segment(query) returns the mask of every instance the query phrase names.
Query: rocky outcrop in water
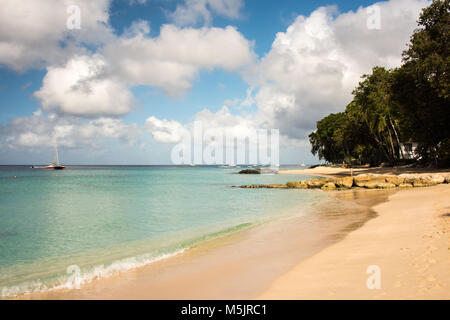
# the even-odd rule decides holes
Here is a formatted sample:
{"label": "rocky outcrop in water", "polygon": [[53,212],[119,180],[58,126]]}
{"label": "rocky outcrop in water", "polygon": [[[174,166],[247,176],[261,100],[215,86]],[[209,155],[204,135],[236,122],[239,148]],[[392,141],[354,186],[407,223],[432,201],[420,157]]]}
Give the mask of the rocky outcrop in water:
{"label": "rocky outcrop in water", "polygon": [[291,181],[284,184],[256,185],[244,185],[240,188],[256,188],[299,189],[321,189],[325,191],[355,189],[389,189],[398,188],[403,189],[417,187],[426,187],[444,183],[450,183],[450,174],[436,174],[427,176],[410,174],[392,175],[369,174],[356,175],[358,176],[348,177],[324,178],[317,178],[299,181]]}
{"label": "rocky outcrop in water", "polygon": [[245,169],[238,172],[240,174],[261,174],[261,170],[259,169]]}
{"label": "rocky outcrop in water", "polygon": [[307,189],[308,187],[308,185],[304,182],[306,181],[301,181],[299,182],[296,181],[292,182],[287,182],[286,184],[287,188],[296,189]]}
{"label": "rocky outcrop in water", "polygon": [[244,185],[240,186],[240,188],[255,189],[265,188],[268,189],[284,189],[288,188],[287,185],[283,184],[270,184],[268,185]]}

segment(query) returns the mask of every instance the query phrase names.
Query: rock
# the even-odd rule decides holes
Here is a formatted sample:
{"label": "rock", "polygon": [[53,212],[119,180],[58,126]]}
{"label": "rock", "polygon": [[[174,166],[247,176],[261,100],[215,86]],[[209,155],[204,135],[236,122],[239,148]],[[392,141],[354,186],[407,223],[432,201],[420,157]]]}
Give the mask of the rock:
{"label": "rock", "polygon": [[412,184],[408,183],[403,183],[398,186],[400,188],[412,188],[413,186]]}
{"label": "rock", "polygon": [[416,187],[425,187],[432,186],[438,184],[430,177],[416,177],[413,181],[413,186]]}
{"label": "rock", "polygon": [[384,177],[385,176],[377,175],[359,175],[354,177],[354,184],[359,187],[372,188],[376,188],[376,185],[381,183],[385,183],[386,181]]}
{"label": "rock", "polygon": [[436,174],[431,177],[431,180],[437,184],[441,184],[445,182],[445,177],[439,174]]}
{"label": "rock", "polygon": [[259,169],[246,169],[239,171],[239,174],[261,174],[261,170]]}
{"label": "rock", "polygon": [[386,183],[391,183],[397,186],[405,182],[405,178],[400,176],[393,175],[389,175],[385,176]]}
{"label": "rock", "polygon": [[331,191],[336,189],[336,185],[333,182],[329,182],[325,184],[321,187],[322,190],[327,191]]}
{"label": "rock", "polygon": [[283,184],[268,184],[270,185],[266,185],[265,187],[270,189],[274,188],[272,189],[282,189],[287,188],[287,186]]}
{"label": "rock", "polygon": [[303,181],[298,182],[294,181],[291,181],[286,183],[287,188],[298,189],[304,189],[308,188],[307,184]]}
{"label": "rock", "polygon": [[256,188],[283,189],[307,189],[321,188],[322,190],[353,189],[363,188],[368,189],[389,189],[397,187],[401,188],[422,187],[432,186],[443,183],[450,183],[450,174],[437,174],[429,176],[425,176],[410,174],[394,175],[364,174],[353,177],[325,178],[319,178],[300,181],[290,181],[285,184],[253,185],[244,185],[239,187],[243,188],[247,188],[251,189]]}
{"label": "rock", "polygon": [[388,189],[395,188],[396,186],[395,184],[391,183],[381,183],[377,185],[377,188],[382,189]]}
{"label": "rock", "polygon": [[385,183],[385,182],[369,181],[366,182],[362,185],[360,186],[368,189],[377,189],[379,185]]}
{"label": "rock", "polygon": [[339,188],[346,188],[348,189],[352,187],[354,182],[353,179],[353,177],[345,177],[341,178],[334,178],[332,182]]}
{"label": "rock", "polygon": [[426,186],[433,186],[438,184],[437,180],[434,179],[433,176],[429,176],[427,177],[421,177],[421,182]]}
{"label": "rock", "polygon": [[412,181],[413,188],[414,187],[424,187],[427,186],[423,184],[421,180],[421,178],[414,178]]}
{"label": "rock", "polygon": [[445,183],[450,183],[450,175],[446,175],[445,178],[444,184]]}
{"label": "rock", "polygon": [[404,182],[402,183],[413,184],[414,180],[417,177],[412,174],[400,174],[399,177],[404,178]]}
{"label": "rock", "polygon": [[287,186],[283,184],[270,184],[268,185],[244,185],[240,186],[240,188],[257,189],[265,188],[274,189],[283,189],[287,188]]}
{"label": "rock", "polygon": [[326,178],[324,179],[313,179],[305,180],[306,185],[307,183],[308,188],[320,188],[327,183],[330,182],[328,178],[327,180]]}
{"label": "rock", "polygon": [[358,175],[354,177],[354,184],[357,186],[364,187],[367,182],[370,181],[370,176],[365,174],[361,175]]}

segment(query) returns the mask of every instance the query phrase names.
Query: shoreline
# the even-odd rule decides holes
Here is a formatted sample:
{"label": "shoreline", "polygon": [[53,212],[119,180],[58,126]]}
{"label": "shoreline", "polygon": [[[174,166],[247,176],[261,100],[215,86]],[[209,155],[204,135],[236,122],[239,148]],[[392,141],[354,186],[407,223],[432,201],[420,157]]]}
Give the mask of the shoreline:
{"label": "shoreline", "polygon": [[450,174],[450,169],[442,169],[420,168],[387,167],[357,168],[352,169],[348,168],[335,167],[321,166],[317,166],[319,167],[304,169],[295,169],[279,170],[278,173],[287,175],[292,174],[297,174],[313,176],[333,177],[334,178],[349,176],[354,175],[369,174],[397,175],[402,174],[413,174],[417,176],[423,176],[435,174]]}
{"label": "shoreline", "polygon": [[22,295],[14,299],[250,299],[262,293],[273,280],[286,273],[299,262],[319,252],[330,245],[342,240],[350,232],[374,217],[373,211],[369,207],[374,203],[384,202],[391,191],[381,192],[341,192],[334,197],[331,193],[326,198],[326,203],[320,202],[314,212],[304,216],[283,218],[218,239],[212,240],[194,247],[178,255],[107,278],[95,280],[82,286],[80,290],[70,290],[66,289]]}
{"label": "shoreline", "polygon": [[[61,290],[22,295],[14,299],[256,299],[450,299],[450,293],[449,262],[450,187],[447,183],[437,186],[404,190],[359,190],[329,191],[327,204],[312,214],[302,217],[283,218],[195,246],[176,256],[86,284],[79,290]],[[382,290],[368,290],[365,284],[367,279],[366,268],[371,265],[379,265],[382,273]],[[335,168],[327,171],[320,168],[301,170],[302,174],[333,177],[351,174],[349,169]],[[290,169],[286,174],[299,172]],[[308,192],[292,190],[283,192]],[[430,174],[425,170],[419,174]]]}
{"label": "shoreline", "polygon": [[[261,299],[450,299],[450,240],[449,236],[450,226],[450,185],[439,185],[437,186],[400,191],[389,197],[388,201],[377,205],[373,208],[379,216],[369,221],[365,225],[349,234],[344,240],[328,247],[314,256],[301,262],[284,275],[273,281],[267,290],[256,298]],[[366,273],[368,266],[378,266],[380,271],[381,289],[368,290],[366,283],[370,274]]]}

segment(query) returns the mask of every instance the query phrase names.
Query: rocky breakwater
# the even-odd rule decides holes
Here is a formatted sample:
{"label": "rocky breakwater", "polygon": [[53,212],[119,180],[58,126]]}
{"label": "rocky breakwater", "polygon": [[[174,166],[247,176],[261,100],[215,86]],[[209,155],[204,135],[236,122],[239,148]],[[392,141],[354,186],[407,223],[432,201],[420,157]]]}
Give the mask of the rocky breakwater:
{"label": "rocky breakwater", "polygon": [[243,188],[261,188],[294,189],[321,189],[325,191],[355,189],[382,189],[403,188],[426,187],[444,183],[450,183],[450,173],[442,173],[444,174],[422,175],[409,174],[393,175],[369,174],[364,174],[351,177],[318,178],[299,181],[291,181],[284,184],[256,185],[245,185],[239,187]]}
{"label": "rocky breakwater", "polygon": [[261,174],[261,170],[259,169],[246,169],[239,171],[238,174]]}

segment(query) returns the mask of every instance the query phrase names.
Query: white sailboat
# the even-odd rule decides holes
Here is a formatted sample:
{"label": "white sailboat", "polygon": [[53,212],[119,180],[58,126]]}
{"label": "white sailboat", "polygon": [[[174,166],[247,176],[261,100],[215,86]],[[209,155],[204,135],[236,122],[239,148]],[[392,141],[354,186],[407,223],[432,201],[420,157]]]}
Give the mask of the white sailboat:
{"label": "white sailboat", "polygon": [[59,161],[59,157],[56,140],[55,138],[54,148],[55,150],[55,161],[53,162],[49,165],[44,167],[44,169],[49,170],[62,170],[66,168],[66,166],[61,165]]}

